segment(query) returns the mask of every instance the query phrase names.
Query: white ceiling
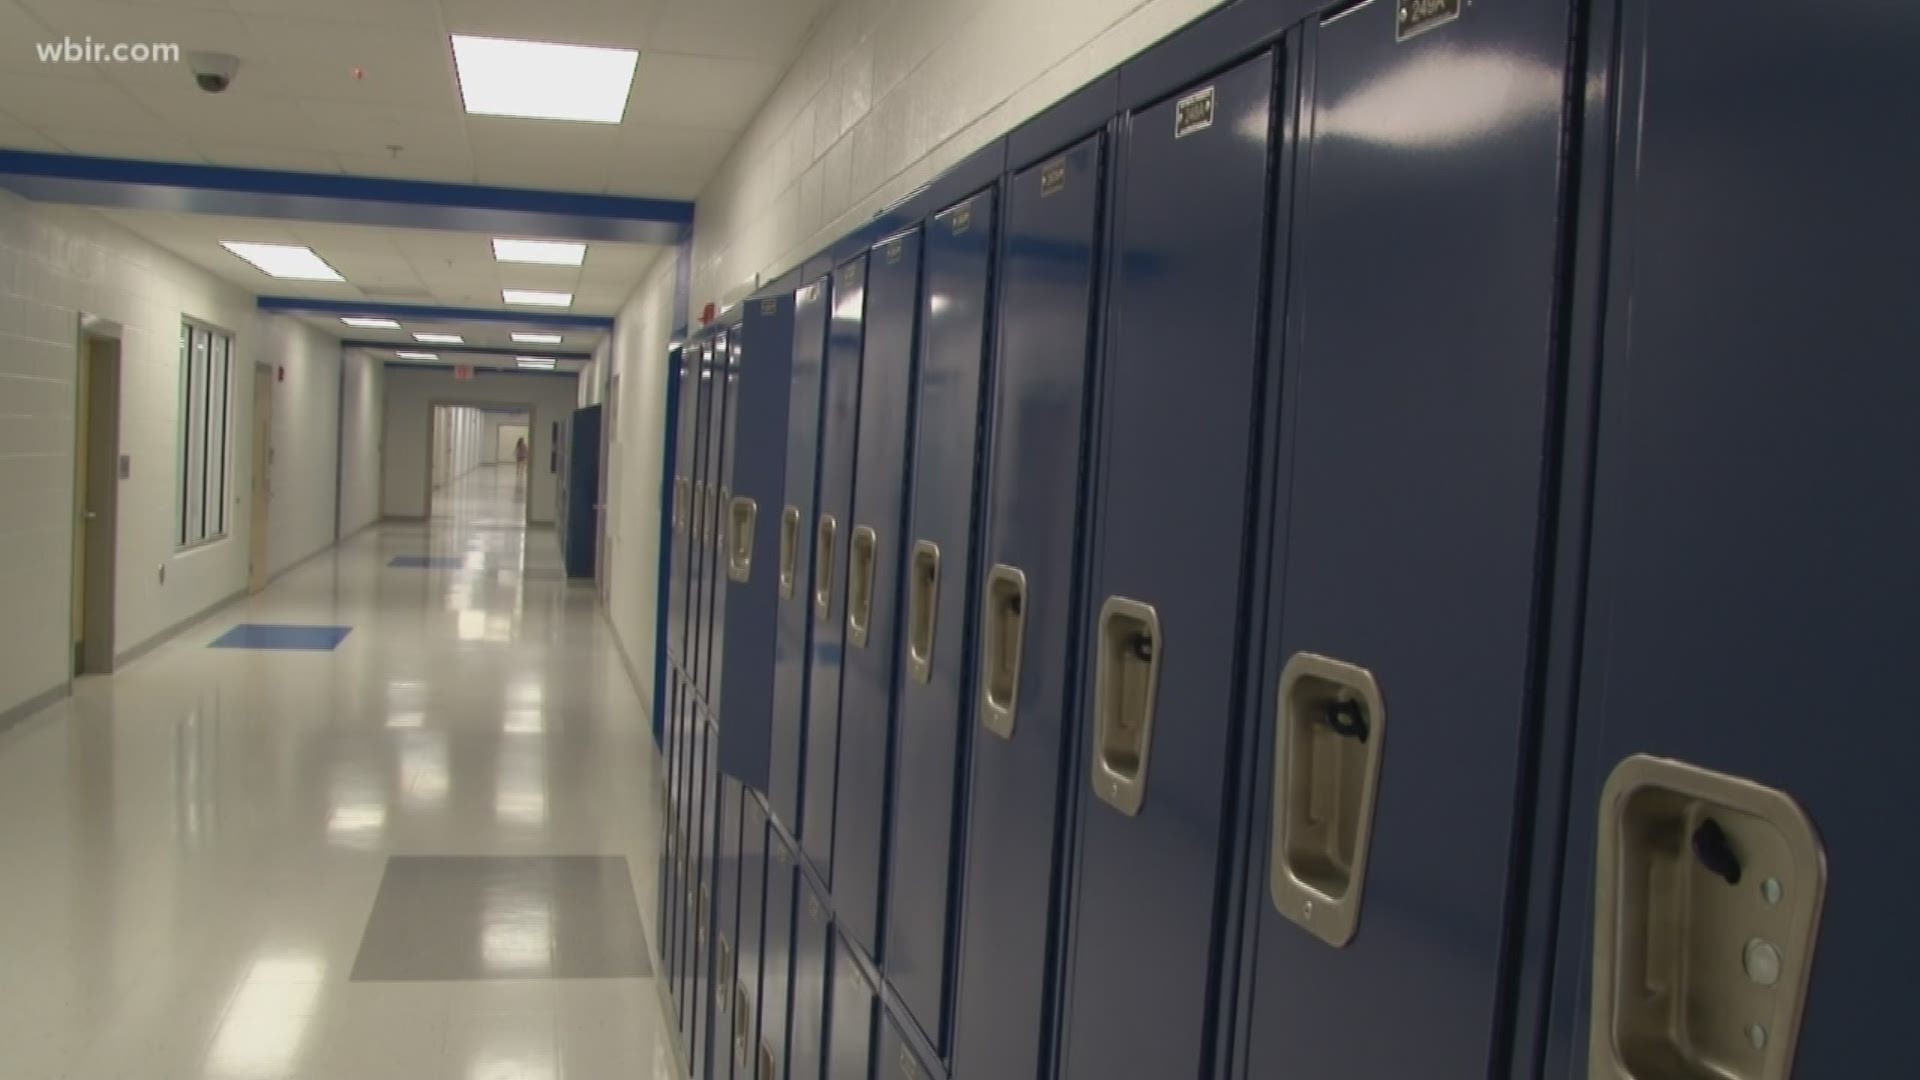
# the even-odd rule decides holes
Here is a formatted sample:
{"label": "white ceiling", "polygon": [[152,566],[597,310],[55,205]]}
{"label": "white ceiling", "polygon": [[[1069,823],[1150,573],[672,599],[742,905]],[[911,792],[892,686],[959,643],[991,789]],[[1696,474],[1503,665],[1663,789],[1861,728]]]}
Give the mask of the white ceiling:
{"label": "white ceiling", "polygon": [[[496,350],[499,356],[548,356],[555,352],[590,353],[606,338],[606,332],[598,329],[579,329],[491,323],[468,320],[442,320],[397,318],[403,325],[399,331],[356,328],[343,325],[335,314],[303,314],[295,316],[315,328],[344,340],[386,343],[394,350],[433,352],[442,347],[417,342],[411,335],[415,332],[455,333],[462,336],[466,347]],[[512,341],[511,333],[517,330],[563,335],[564,341],[558,345],[520,344]],[[442,351],[439,358],[446,363],[491,363],[492,359],[474,360],[467,354]],[[389,351],[380,351],[382,359],[395,359]]]}
{"label": "white ceiling", "polygon": [[[105,209],[98,211],[138,234],[256,295],[553,313],[560,309],[512,307],[502,302],[502,288],[573,292],[575,302],[566,314],[613,316],[654,261],[670,248],[652,245],[606,242],[591,242],[581,268],[499,263],[493,258],[490,234],[315,223],[143,210]],[[308,245],[348,280],[342,283],[308,282],[271,278],[220,246],[220,240]]]}
{"label": "white ceiling", "polygon": [[[697,195],[788,66],[827,0],[0,0],[0,147],[116,157],[683,199]],[[448,37],[451,32],[635,48],[642,53],[624,124],[604,125],[468,116],[461,106]],[[177,42],[185,49],[231,52],[244,60],[231,89],[219,96],[198,91],[184,66],[40,64],[30,43],[67,37],[108,42]]]}

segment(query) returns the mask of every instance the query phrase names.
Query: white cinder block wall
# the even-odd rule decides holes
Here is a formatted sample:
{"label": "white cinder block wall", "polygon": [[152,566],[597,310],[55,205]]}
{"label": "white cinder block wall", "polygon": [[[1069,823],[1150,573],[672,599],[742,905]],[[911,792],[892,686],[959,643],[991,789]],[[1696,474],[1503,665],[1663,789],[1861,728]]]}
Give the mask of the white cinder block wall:
{"label": "white cinder block wall", "polygon": [[1131,55],[1221,2],[1217,0],[843,0],[823,16],[802,52],[697,202],[691,303],[695,313],[709,300],[724,306],[750,291],[757,274],[764,281],[794,267],[886,206]]}
{"label": "white cinder block wall", "polygon": [[[274,376],[271,481],[272,498],[268,522],[270,572],[277,574],[335,542],[340,442],[341,347],[338,340],[288,316],[262,314],[257,319],[253,359],[269,367]],[[244,403],[239,416],[248,417],[251,398]]]}
{"label": "white cinder block wall", "polygon": [[595,364],[618,379],[608,463],[608,487],[611,502],[606,553],[601,563],[602,573],[610,575],[609,616],[630,665],[635,671],[642,699],[651,703],[655,681],[654,660],[660,587],[658,571],[662,468],[664,464],[669,340],[676,326],[675,299],[676,260],[670,256],[659,259],[618,315],[614,334]]}
{"label": "white cinder block wall", "polygon": [[384,364],[364,351],[354,350],[345,358],[340,407],[341,424],[339,474],[339,535],[344,538],[377,521],[381,515],[381,444],[384,434]]}
{"label": "white cinder block wall", "polygon": [[[122,326],[120,451],[131,458],[131,476],[119,484],[115,646],[123,655],[240,593],[247,586],[253,360],[266,361],[252,296],[150,244],[89,210],[37,204],[0,192],[0,507],[0,592],[10,610],[32,616],[0,620],[0,714],[61,688],[69,673],[75,369],[79,315],[86,312]],[[183,551],[176,551],[181,322],[184,316],[233,332],[236,346],[230,422],[231,454],[227,538]],[[338,380],[293,381],[296,374],[323,374],[330,360],[326,348],[296,335],[297,348],[273,350],[289,357],[289,383],[275,401],[281,432],[293,440],[282,453],[281,507],[323,497],[322,513],[290,515],[274,522],[271,558],[277,566],[333,538],[333,464],[306,461],[307,448],[334,445]]]}
{"label": "white cinder block wall", "polygon": [[524,407],[533,410],[529,465],[531,507],[528,520],[536,525],[554,522],[556,481],[549,467],[553,422],[566,419],[577,405],[576,380],[570,376],[478,370],[472,380],[455,381],[452,369],[387,367],[384,378],[383,517],[413,521],[428,516],[429,448],[432,440],[431,413],[434,405],[507,408]]}

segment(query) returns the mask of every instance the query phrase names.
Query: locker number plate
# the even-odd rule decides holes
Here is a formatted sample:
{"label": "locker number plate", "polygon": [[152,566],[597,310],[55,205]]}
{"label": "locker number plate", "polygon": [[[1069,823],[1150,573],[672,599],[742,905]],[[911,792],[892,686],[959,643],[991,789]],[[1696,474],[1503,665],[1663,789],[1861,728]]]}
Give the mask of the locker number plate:
{"label": "locker number plate", "polygon": [[1214,119],[1216,90],[1213,86],[1180,99],[1176,105],[1176,138],[1182,138],[1212,126]]}
{"label": "locker number plate", "polygon": [[1403,40],[1457,19],[1461,15],[1462,0],[1398,0],[1396,23],[1396,40]]}

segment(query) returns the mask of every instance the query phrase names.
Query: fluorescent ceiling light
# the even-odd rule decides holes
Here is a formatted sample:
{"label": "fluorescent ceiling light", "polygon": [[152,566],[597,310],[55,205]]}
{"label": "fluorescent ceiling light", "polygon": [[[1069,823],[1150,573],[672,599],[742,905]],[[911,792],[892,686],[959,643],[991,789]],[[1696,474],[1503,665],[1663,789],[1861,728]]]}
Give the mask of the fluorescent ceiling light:
{"label": "fluorescent ceiling light", "polygon": [[471,114],[618,124],[623,119],[639,55],[633,50],[461,35],[450,36],[465,108]]}
{"label": "fluorescent ceiling light", "polygon": [[556,362],[553,358],[524,357],[518,357],[518,367],[530,369],[551,370],[555,368]]}
{"label": "fluorescent ceiling light", "polygon": [[415,360],[439,360],[438,354],[429,352],[397,351],[396,354],[400,359]]}
{"label": "fluorescent ceiling light", "polygon": [[433,344],[449,344],[453,345],[464,344],[464,340],[462,336],[454,334],[434,333],[423,333],[417,332],[412,335],[416,340],[422,343]]}
{"label": "fluorescent ceiling light", "polygon": [[572,293],[531,290],[504,289],[502,294],[505,303],[525,305],[559,307],[570,307],[573,299]]}
{"label": "fluorescent ceiling light", "polygon": [[401,328],[398,322],[390,319],[359,317],[342,317],[340,321],[349,326],[368,329],[397,330]]}
{"label": "fluorescent ceiling light", "polygon": [[492,242],[495,258],[500,262],[578,267],[583,264],[587,247],[586,243],[576,242],[509,239],[496,238]]}
{"label": "fluorescent ceiling light", "polygon": [[560,344],[563,340],[563,335],[556,334],[513,332],[512,339],[517,343],[546,344]]}
{"label": "fluorescent ceiling light", "polygon": [[222,241],[221,245],[233,254],[248,262],[264,273],[277,278],[301,280],[338,282],[346,280],[307,246]]}

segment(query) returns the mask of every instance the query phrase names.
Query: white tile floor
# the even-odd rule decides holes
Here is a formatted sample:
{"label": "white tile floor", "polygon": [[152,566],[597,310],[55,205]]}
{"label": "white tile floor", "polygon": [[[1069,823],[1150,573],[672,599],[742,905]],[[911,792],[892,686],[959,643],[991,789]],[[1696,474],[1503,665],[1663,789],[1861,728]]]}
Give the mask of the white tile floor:
{"label": "white tile floor", "polygon": [[[262,594],[224,611],[111,677],[83,680],[73,697],[0,736],[0,1079],[15,1080],[574,1080],[672,1076],[670,1029],[654,979],[355,982],[348,980],[388,854],[624,854],[649,940],[655,941],[658,761],[639,701],[587,587],[564,582],[552,532],[516,528],[519,478],[509,468],[478,471],[456,485],[433,525],[382,525],[295,569]],[[240,621],[348,625],[353,631],[334,653],[207,650],[206,644]],[[466,562],[457,572],[387,568],[399,554],[457,555]]]}

